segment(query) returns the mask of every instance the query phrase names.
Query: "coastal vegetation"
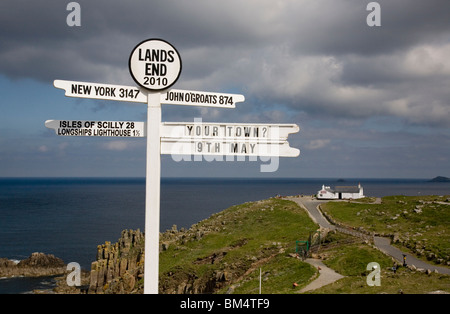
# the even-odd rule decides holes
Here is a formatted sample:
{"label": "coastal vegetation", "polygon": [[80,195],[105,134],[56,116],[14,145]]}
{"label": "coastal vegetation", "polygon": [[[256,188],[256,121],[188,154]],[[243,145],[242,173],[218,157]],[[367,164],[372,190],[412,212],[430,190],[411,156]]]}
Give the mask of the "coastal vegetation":
{"label": "coastal vegetation", "polygon": [[[170,292],[168,287],[172,286],[172,293],[195,292],[195,287],[199,287],[192,278],[205,276],[204,282],[212,282],[210,293],[238,293],[247,294],[258,293],[260,276],[262,293],[297,293],[319,275],[319,271],[295,257],[295,240],[306,240],[311,232],[316,231],[317,227],[294,202],[276,199],[238,205],[219,213],[193,226],[194,230],[211,230],[204,235],[191,231],[191,235],[178,237],[161,255],[160,282],[165,293]],[[417,272],[400,266],[395,273],[392,269],[394,261],[365,240],[337,232],[329,232],[321,241],[321,245],[314,250],[313,257],[321,258],[326,265],[346,277],[334,283],[307,293],[428,293],[434,291],[450,291],[450,276],[441,274]],[[395,235],[397,242],[421,240],[434,245],[430,248],[439,258],[447,255],[449,242],[449,212],[448,197],[426,196],[418,197],[393,196],[383,198],[381,204],[372,204],[374,199],[363,200],[362,204],[349,202],[329,202],[324,206],[333,217],[349,224],[386,235]],[[366,280],[370,271],[366,270],[367,264],[375,261],[380,264],[382,286],[368,286]],[[180,285],[180,278],[186,280],[190,275],[191,281]],[[388,221],[379,219],[385,216],[389,217]]]}
{"label": "coastal vegetation", "polygon": [[[188,229],[174,227],[160,234],[160,263],[159,294],[204,294],[217,293],[258,294],[261,282],[261,292],[267,294],[297,294],[321,274],[320,270],[304,261],[296,250],[296,241],[309,240],[311,235],[318,234],[319,226],[313,222],[305,210],[293,201],[276,198],[233,206],[193,225]],[[306,293],[428,293],[436,291],[450,292],[450,276],[432,272],[427,273],[400,267],[394,272],[392,268],[394,261],[375,247],[369,240],[335,231],[320,229],[320,241],[310,249],[310,257],[321,259],[324,264],[345,277],[333,283]],[[427,196],[417,197],[392,196],[383,198],[380,204],[365,200],[361,203],[347,201],[323,203],[321,208],[335,220],[362,231],[395,237],[399,246],[407,250],[413,242],[415,247],[426,246],[425,260],[429,251],[442,260],[437,262],[445,266],[449,242],[448,222],[450,203],[448,197]],[[139,230],[124,230],[117,243],[106,242],[98,246],[97,261],[93,261],[90,276],[84,282],[90,293],[127,293],[138,294],[143,292],[144,236]],[[374,261],[380,265],[381,286],[369,286],[366,281],[370,272],[366,266]],[[65,277],[61,277],[58,293],[77,293],[74,287],[64,288]]]}
{"label": "coastal vegetation", "polygon": [[437,264],[450,266],[450,196],[390,196],[382,198],[382,203],[338,202],[330,202],[322,205],[321,209],[329,216],[340,223],[353,228],[385,236],[391,237],[393,244],[405,251],[413,254],[424,260],[431,261]]}
{"label": "coastal vegetation", "polygon": [[300,286],[305,285],[311,277],[315,275],[316,270],[288,254],[295,254],[295,244],[297,240],[307,239],[310,233],[316,230],[318,226],[310,220],[305,211],[292,202],[279,199],[270,199],[257,202],[247,203],[235,206],[216,214],[192,227],[189,232],[180,233],[174,232],[163,235],[162,240],[167,249],[160,254],[160,291],[168,293],[224,293],[228,292],[245,293],[258,293],[258,286],[253,283],[255,274],[259,274],[261,267],[263,274],[265,293],[286,293],[292,291],[292,282],[298,282]]}

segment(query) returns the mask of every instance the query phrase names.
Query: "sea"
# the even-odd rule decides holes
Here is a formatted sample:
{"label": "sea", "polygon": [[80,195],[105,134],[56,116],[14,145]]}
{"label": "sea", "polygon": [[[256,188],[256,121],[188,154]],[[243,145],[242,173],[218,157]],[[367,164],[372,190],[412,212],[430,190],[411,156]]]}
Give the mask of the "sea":
{"label": "sea", "polygon": [[[33,252],[43,252],[63,259],[65,263],[76,262],[84,269],[89,270],[92,261],[96,259],[97,246],[107,241],[116,242],[124,229],[139,229],[144,232],[145,204],[145,178],[0,178],[0,257],[18,261],[28,258]],[[450,182],[428,182],[428,179],[363,179],[309,178],[293,179],[191,178],[161,178],[160,227],[161,233],[175,225],[178,229],[186,228],[206,218],[231,206],[247,202],[265,199],[279,195],[309,195],[316,194],[323,184],[331,186],[362,184],[366,196],[409,195],[450,195]],[[0,294],[16,294],[29,293],[35,289],[49,289],[55,285],[54,277],[30,278],[21,278],[0,278]]]}

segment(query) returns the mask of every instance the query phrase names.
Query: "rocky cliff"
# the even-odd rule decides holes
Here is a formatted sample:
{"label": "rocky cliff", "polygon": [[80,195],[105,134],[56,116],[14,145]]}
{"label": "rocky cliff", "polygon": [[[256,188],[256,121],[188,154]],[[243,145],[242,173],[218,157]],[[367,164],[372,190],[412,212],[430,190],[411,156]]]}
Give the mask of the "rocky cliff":
{"label": "rocky cliff", "polygon": [[50,254],[46,254],[37,252],[31,254],[31,256],[26,259],[16,263],[6,258],[0,258],[0,277],[15,277],[20,276],[31,277],[50,276],[62,274],[66,272],[66,266],[62,260]]}
{"label": "rocky cliff", "polygon": [[[142,293],[143,287],[142,283],[144,263],[144,235],[139,230],[123,230],[120,239],[115,243],[107,242],[97,247],[97,258],[91,265],[89,289],[89,293]],[[138,282],[141,280],[140,285]]]}

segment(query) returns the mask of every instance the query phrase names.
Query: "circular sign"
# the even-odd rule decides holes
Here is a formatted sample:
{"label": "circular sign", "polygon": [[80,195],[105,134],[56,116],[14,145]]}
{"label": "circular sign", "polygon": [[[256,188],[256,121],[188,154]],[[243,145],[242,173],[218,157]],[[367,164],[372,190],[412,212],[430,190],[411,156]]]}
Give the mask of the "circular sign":
{"label": "circular sign", "polygon": [[129,60],[129,69],[132,77],[137,84],[142,87],[151,91],[159,91],[164,90],[172,86],[177,81],[182,69],[181,59],[177,50],[170,44],[164,40],[156,39],[149,39],[142,42],[135,47],[131,53]]}

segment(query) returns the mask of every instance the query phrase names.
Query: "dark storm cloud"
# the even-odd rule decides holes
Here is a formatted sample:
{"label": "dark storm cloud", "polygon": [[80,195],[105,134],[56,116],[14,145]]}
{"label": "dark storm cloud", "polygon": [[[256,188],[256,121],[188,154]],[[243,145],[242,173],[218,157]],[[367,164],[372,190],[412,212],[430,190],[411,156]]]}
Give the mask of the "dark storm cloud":
{"label": "dark storm cloud", "polygon": [[303,11],[300,6],[297,10],[290,10],[291,15],[298,14],[298,20],[292,28],[292,39],[295,43],[295,48],[301,51],[318,54],[330,54],[337,55],[344,54],[371,55],[391,53],[410,47],[421,42],[433,42],[437,40],[448,40],[448,17],[450,13],[450,3],[440,0],[424,1],[416,0],[376,1],[380,4],[381,12],[381,27],[368,27],[366,23],[366,17],[371,12],[367,10],[367,4],[371,1],[357,1],[353,0],[341,1],[328,1],[315,1],[311,4],[306,3]]}
{"label": "dark storm cloud", "polygon": [[[66,18],[69,12],[65,9],[68,1],[44,0],[39,1],[3,0],[1,5],[0,20],[1,52],[12,60],[28,57],[33,61],[42,61],[44,52],[49,58],[59,53],[73,59],[73,53],[88,64],[98,62],[118,66],[136,43],[143,39],[162,36],[185,50],[206,48],[223,50],[225,55],[232,49],[253,57],[265,48],[283,45],[290,47],[293,57],[314,54],[336,55],[345,54],[368,55],[393,52],[423,42],[431,42],[448,37],[448,20],[450,3],[446,1],[426,1],[414,0],[380,1],[382,26],[376,29],[366,26],[367,2],[358,0],[326,1],[201,1],[197,0],[185,1],[166,0],[152,1],[136,0],[132,1],[86,0],[79,1],[82,14],[82,26],[70,28],[66,24]],[[22,68],[29,68],[29,64],[21,62],[14,67],[3,64],[2,68],[11,75],[26,75]],[[210,58],[222,59],[226,57],[214,53]],[[55,71],[63,65],[56,60]]]}
{"label": "dark storm cloud", "polygon": [[[62,92],[51,87],[53,80],[60,79],[117,84],[134,84],[128,71],[128,58],[132,49],[141,41],[150,38],[162,38],[173,44],[181,54],[184,68],[175,88],[245,94],[246,101],[233,110],[176,106],[164,106],[163,121],[186,121],[199,116],[205,121],[279,123],[298,123],[301,132],[289,136],[290,144],[302,151],[300,158],[286,161],[290,169],[279,175],[294,176],[376,176],[432,177],[448,170],[450,113],[450,0],[378,0],[381,7],[381,27],[369,27],[366,22],[368,0],[232,0],[228,1],[198,0],[78,0],[81,7],[81,27],[70,27],[66,24],[68,0],[1,0],[0,5],[0,77],[5,83],[4,88],[29,88],[29,81],[41,81],[32,87],[43,86],[58,101],[41,104],[43,116],[56,114]],[[140,175],[144,166],[143,158],[137,168],[118,167],[112,162],[102,168],[87,166],[84,172],[76,172],[83,167],[78,154],[71,159],[73,170],[63,170],[69,152],[86,146],[84,165],[108,152],[119,153],[128,162],[143,152],[144,146],[131,141],[93,141],[48,137],[22,139],[16,129],[6,133],[4,125],[0,141],[2,145],[2,174],[63,174],[111,175],[115,168],[123,169],[115,173]],[[102,118],[113,114],[110,109],[123,107],[100,101],[73,108],[75,113]],[[166,162],[177,171],[169,173],[213,176],[230,173],[216,165],[198,173],[200,165],[189,173],[190,167]],[[19,112],[4,101],[2,112],[17,112],[15,118],[30,115],[29,111]],[[22,101],[17,91],[9,95],[9,100]],[[245,177],[246,169],[227,165]],[[141,113],[136,109],[135,117],[145,119],[145,109]],[[41,158],[39,167],[35,165],[34,156]],[[19,164],[15,152],[23,158]],[[17,83],[16,78],[29,79]],[[14,119],[6,114],[3,119]]]}
{"label": "dark storm cloud", "polygon": [[74,80],[122,83],[131,83],[127,65],[129,53],[137,43],[147,38],[157,37],[166,39],[177,47],[183,58],[183,71],[179,85],[184,88],[211,90],[237,89],[246,94],[250,106],[273,110],[281,108],[298,112],[305,111],[314,116],[325,115],[343,118],[365,119],[373,115],[392,115],[407,119],[412,123],[448,125],[449,103],[450,64],[447,57],[450,45],[450,29],[448,21],[450,2],[435,0],[429,1],[413,0],[379,1],[381,8],[381,27],[369,27],[366,23],[368,1],[351,0],[285,1],[203,1],[199,0],[183,1],[167,0],[151,1],[137,0],[133,1],[87,0],[78,1],[81,7],[81,27],[68,27],[66,23],[68,1],[43,1],[3,0],[0,5],[0,35],[2,42],[0,49],[0,73],[13,78],[25,77],[50,82],[56,78]]}

